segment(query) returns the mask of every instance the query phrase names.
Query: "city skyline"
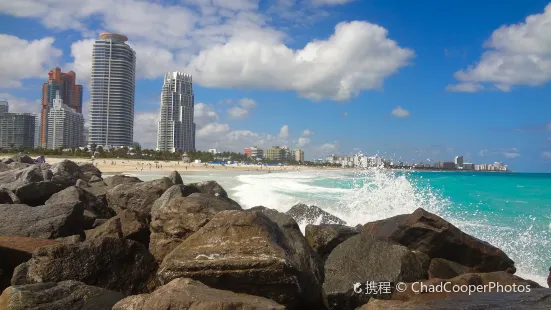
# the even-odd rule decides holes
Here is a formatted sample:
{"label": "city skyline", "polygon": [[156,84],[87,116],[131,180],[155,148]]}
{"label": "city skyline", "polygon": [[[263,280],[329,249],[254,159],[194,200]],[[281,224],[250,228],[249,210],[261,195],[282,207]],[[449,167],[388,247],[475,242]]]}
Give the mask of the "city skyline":
{"label": "city skyline", "polygon": [[[463,154],[465,162],[503,162],[516,171],[551,171],[551,107],[547,105],[551,74],[546,66],[531,62],[535,58],[542,64],[549,62],[551,52],[546,44],[550,32],[551,8],[549,1],[536,0],[529,3],[476,2],[469,0],[462,4],[477,10],[456,10],[447,3],[428,1],[420,4],[354,1],[333,2],[310,0],[317,5],[300,5],[294,2],[288,7],[253,1],[210,5],[211,10],[204,10],[200,4],[176,4],[165,1],[129,1],[129,6],[122,7],[108,1],[97,5],[94,12],[81,11],[72,5],[42,6],[39,0],[29,0],[29,7],[0,4],[3,29],[0,38],[6,48],[0,54],[5,73],[0,79],[0,99],[9,100],[12,111],[39,113],[40,88],[48,72],[57,66],[64,71],[74,71],[83,87],[83,113],[90,122],[93,46],[99,34],[107,31],[124,34],[130,39],[127,44],[136,52],[134,116],[131,121],[134,139],[146,148],[156,148],[159,117],[159,95],[165,72],[177,71],[192,75],[194,83],[197,149],[215,148],[240,152],[247,146],[287,145],[305,150],[307,159],[323,158],[332,153],[352,154],[360,151],[410,162],[433,160]],[[294,24],[288,18],[290,13],[301,15],[304,23]],[[146,26],[137,16],[151,17]],[[40,14],[29,9],[34,6],[43,8]],[[183,21],[181,27],[174,27],[175,21]],[[68,16],[63,20],[52,16]]]}

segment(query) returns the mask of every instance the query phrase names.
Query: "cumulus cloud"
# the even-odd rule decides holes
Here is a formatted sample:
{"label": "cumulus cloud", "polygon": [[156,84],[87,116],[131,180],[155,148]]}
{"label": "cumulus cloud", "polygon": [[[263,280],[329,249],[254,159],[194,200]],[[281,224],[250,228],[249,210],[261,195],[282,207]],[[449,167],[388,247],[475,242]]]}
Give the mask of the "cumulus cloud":
{"label": "cumulus cloud", "polygon": [[305,129],[302,133],[301,135],[304,137],[308,137],[314,134],[311,130],[307,129]]}
{"label": "cumulus cloud", "polygon": [[38,40],[29,41],[10,35],[0,34],[0,70],[2,73],[0,76],[0,88],[21,87],[21,80],[29,78],[42,77],[46,76],[46,73],[52,68],[63,52],[53,46],[54,38],[50,37],[46,37]]}
{"label": "cumulus cloud", "polygon": [[210,123],[216,122],[219,118],[218,114],[217,114],[212,105],[203,103],[197,103],[194,107],[194,122],[196,123],[197,129],[199,129]]}
{"label": "cumulus cloud", "polygon": [[305,137],[299,137],[297,145],[300,147],[303,147],[310,143],[310,139]]}
{"label": "cumulus cloud", "polygon": [[395,108],[394,108],[391,113],[394,116],[400,118],[404,118],[409,116],[410,115],[409,111],[406,110],[399,106]]}
{"label": "cumulus cloud", "polygon": [[9,112],[15,112],[32,113],[39,114],[41,110],[41,100],[37,99],[38,100],[29,100],[22,98],[20,98],[8,93],[0,93],[0,101],[7,101],[9,106]]}
{"label": "cumulus cloud", "polygon": [[502,153],[504,157],[511,159],[517,158],[521,156],[520,153],[514,151],[510,151],[508,152],[504,152]]}
{"label": "cumulus cloud", "polygon": [[152,149],[156,148],[157,135],[158,113],[156,112],[135,112],[134,129],[134,139],[139,142],[142,148]]}
{"label": "cumulus cloud", "polygon": [[[257,104],[256,103],[253,99],[247,98],[243,98],[236,102],[237,106],[231,107],[233,108],[228,109],[228,116],[232,119],[243,119],[249,116],[251,110],[255,108]],[[226,100],[222,102],[224,103],[230,104],[234,103],[232,100]]]}
{"label": "cumulus cloud", "polygon": [[[504,25],[494,31],[489,39],[485,42],[484,46],[487,50],[481,55],[480,61],[464,70],[457,71],[454,75],[461,83],[472,83],[478,85],[485,83],[493,85],[496,90],[509,91],[512,86],[519,85],[535,86],[543,84],[551,80],[551,47],[549,33],[551,33],[551,4],[547,4],[543,13],[527,16],[524,22],[511,25]],[[467,91],[476,91],[484,89],[483,87],[474,88],[466,86]]]}
{"label": "cumulus cloud", "polygon": [[289,126],[287,125],[283,125],[280,130],[279,135],[279,137],[284,138],[285,138],[289,137],[290,133]]}

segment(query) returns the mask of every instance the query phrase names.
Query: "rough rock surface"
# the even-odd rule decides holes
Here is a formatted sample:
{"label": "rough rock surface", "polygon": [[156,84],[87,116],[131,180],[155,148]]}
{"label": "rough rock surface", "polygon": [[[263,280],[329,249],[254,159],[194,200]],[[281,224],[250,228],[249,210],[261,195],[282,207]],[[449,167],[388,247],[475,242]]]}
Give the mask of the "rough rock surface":
{"label": "rough rock surface", "polygon": [[75,204],[71,203],[68,204],[46,205],[43,206],[31,207],[26,205],[14,204],[0,205],[0,235],[5,236],[22,236],[48,239],[52,239],[74,235],[81,235],[84,233],[83,228],[83,214],[84,208],[82,203]]}
{"label": "rough rock surface", "polygon": [[345,225],[346,222],[331,214],[323,210],[316,206],[308,206],[304,204],[297,204],[285,213],[295,219],[298,223],[303,224],[336,224]]}
{"label": "rough rock surface", "polygon": [[13,271],[17,266],[31,259],[33,251],[42,246],[56,244],[58,241],[53,240],[13,236],[0,236],[0,268],[3,272],[2,276],[0,276],[0,291],[9,286]]}
{"label": "rough rock surface", "polygon": [[160,179],[144,182],[125,184],[119,185],[109,190],[106,196],[108,203],[108,205],[116,210],[122,210],[127,209],[134,212],[142,218],[149,218],[151,209],[155,201],[167,190],[174,185],[171,180],[165,177]]}
{"label": "rough rock surface", "polygon": [[11,162],[23,163],[30,164],[34,164],[34,160],[30,157],[27,155],[21,153],[13,155],[10,159],[11,159]]}
{"label": "rough rock surface", "polygon": [[113,308],[113,310],[147,310],[170,309],[208,310],[223,309],[269,310],[283,310],[287,308],[273,301],[262,297],[240,294],[229,291],[214,289],[192,279],[178,278],[159,288],[154,293],[128,297],[118,302]]}
{"label": "rough rock surface", "polygon": [[182,185],[184,184],[181,176],[177,171],[173,171],[169,176],[169,180],[170,178],[173,183],[173,184],[178,185]]}
{"label": "rough rock surface", "polygon": [[380,239],[387,239],[405,246],[412,250],[420,251],[432,258],[443,258],[474,269],[480,272],[505,271],[515,272],[514,262],[500,249],[490,244],[465,233],[444,219],[423,209],[419,208],[409,215],[402,215],[374,223],[369,223],[364,226],[365,231]]}
{"label": "rough rock surface", "polygon": [[56,164],[52,165],[51,170],[53,174],[52,182],[64,186],[64,188],[75,185],[78,179],[82,179],[85,177],[80,168],[77,164],[69,160],[64,160]]}
{"label": "rough rock surface", "polygon": [[10,170],[10,169],[7,164],[4,163],[0,161],[0,172],[4,172]]}
{"label": "rough rock surface", "polygon": [[89,211],[95,215],[99,218],[111,218],[116,214],[114,210],[107,205],[106,201],[99,197],[94,196],[93,194],[86,190],[75,186],[71,186],[55,194],[49,199],[46,201],[45,205],[53,205],[63,203],[73,203],[82,202],[84,206],[84,209]]}
{"label": "rough rock surface", "polygon": [[105,184],[110,188],[113,188],[118,185],[125,184],[138,183],[142,182],[139,178],[130,176],[120,175],[113,175],[115,176],[108,177],[102,180],[106,183]]}
{"label": "rough rock surface", "polygon": [[86,188],[91,186],[85,181],[81,179],[80,179],[76,182],[75,186],[79,188]]}
{"label": "rough rock surface", "polygon": [[42,181],[40,182],[35,182],[23,185],[15,190],[15,193],[23,204],[34,206],[44,205],[45,203],[51,196],[60,191],[65,187],[51,181]]}
{"label": "rough rock surface", "polygon": [[87,182],[89,182],[93,176],[94,177],[100,178],[102,177],[102,173],[94,164],[90,163],[85,163],[79,165],[81,171],[83,175],[82,179]]}
{"label": "rough rock surface", "polygon": [[5,290],[0,297],[0,309],[7,310],[25,310],[29,309],[38,310],[44,310],[49,309],[54,310],[109,310],[120,300],[124,297],[121,293],[86,285],[83,283],[75,281],[63,281],[58,283],[44,283],[16,286],[12,286]]}
{"label": "rough rock surface", "polygon": [[94,176],[92,176],[88,182],[90,184],[100,182],[104,183],[101,185],[107,186],[107,184],[102,181],[104,180],[100,177]]}
{"label": "rough rock surface", "polygon": [[[430,261],[426,254],[413,252],[403,246],[385,241],[376,239],[369,235],[359,234],[348,239],[336,247],[328,257],[325,266],[325,281],[323,285],[331,309],[354,309],[368,302],[371,295],[365,293],[355,293],[353,283],[365,284],[369,281],[389,281],[393,283],[402,282],[410,282],[427,279],[427,270]],[[390,298],[390,294],[386,293],[380,298]]]}
{"label": "rough rock surface", "polygon": [[19,204],[21,203],[19,199],[11,190],[4,188],[0,188],[0,204]]}
{"label": "rough rock surface", "polygon": [[[165,256],[178,246],[182,241],[205,225],[219,212],[225,210],[238,210],[242,209],[235,206],[224,199],[208,195],[184,197],[177,197],[179,189],[178,185],[174,185],[156,203],[151,215],[151,238],[149,246],[150,251],[160,263]],[[158,203],[162,203],[159,207]]]}
{"label": "rough rock surface", "polygon": [[34,165],[23,169],[15,170],[10,170],[0,173],[0,186],[7,188],[13,191],[22,186],[34,182],[39,182],[43,180],[42,172],[38,166],[39,165]]}
{"label": "rough rock surface", "polygon": [[[205,181],[197,183],[190,183],[185,185],[186,190],[191,194],[193,192],[199,192],[199,193],[212,195],[217,197],[228,198],[227,193],[222,186],[215,181]],[[189,194],[187,192],[183,194],[186,196]]]}
{"label": "rough rock surface", "polygon": [[473,269],[459,264],[445,259],[439,258],[435,258],[431,260],[428,271],[429,279],[434,278],[446,279],[450,279],[462,274],[471,273],[475,271]]}
{"label": "rough rock surface", "polygon": [[349,238],[358,234],[358,230],[354,228],[342,225],[334,224],[324,224],[320,225],[307,225],[305,229],[305,236],[308,243],[318,254],[324,262],[335,247]]}
{"label": "rough rock surface", "polygon": [[157,275],[163,284],[182,277],[192,278],[214,288],[265,297],[273,300],[292,309],[324,309],[321,289],[316,292],[314,287],[307,287],[315,281],[307,280],[316,277],[309,271],[301,269],[301,262],[309,260],[299,256],[303,254],[290,247],[292,243],[278,225],[261,212],[239,211],[222,211],[165,257]]}
{"label": "rough rock surface", "polygon": [[104,223],[90,230],[86,231],[86,240],[95,239],[107,236],[130,239],[140,243],[147,247],[149,246],[149,241],[150,229],[146,221],[136,216],[133,212],[126,210],[121,210],[116,216],[108,220]]}
{"label": "rough rock surface", "polygon": [[10,170],[15,170],[22,169],[26,168],[32,165],[32,164],[27,163],[13,162],[7,165]]}
{"label": "rough rock surface", "polygon": [[148,286],[157,266],[154,259],[144,246],[132,240],[118,238],[107,237],[73,244],[66,243],[42,247],[33,253],[33,258],[26,263],[17,267],[12,278],[12,285],[17,285],[48,282],[58,282],[66,280],[73,280],[82,282],[86,284],[100,287],[120,292],[129,295],[149,292]]}

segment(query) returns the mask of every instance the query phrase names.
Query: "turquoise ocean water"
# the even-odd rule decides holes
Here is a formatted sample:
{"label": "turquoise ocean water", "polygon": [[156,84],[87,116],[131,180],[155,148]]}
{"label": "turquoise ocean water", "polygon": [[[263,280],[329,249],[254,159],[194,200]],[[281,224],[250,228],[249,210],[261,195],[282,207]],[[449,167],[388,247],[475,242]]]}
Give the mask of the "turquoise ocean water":
{"label": "turquoise ocean water", "polygon": [[[216,180],[226,188],[232,198],[236,200],[245,208],[261,205],[284,211],[299,202],[316,205],[340,217],[352,226],[400,214],[409,213],[420,207],[443,217],[464,231],[501,248],[516,262],[517,275],[534,280],[544,285],[551,262],[551,174],[496,173],[448,172],[409,172],[372,169],[353,171],[306,171],[268,174],[245,172],[182,173],[186,183],[204,180]],[[143,180],[161,177],[159,173],[138,174]]]}

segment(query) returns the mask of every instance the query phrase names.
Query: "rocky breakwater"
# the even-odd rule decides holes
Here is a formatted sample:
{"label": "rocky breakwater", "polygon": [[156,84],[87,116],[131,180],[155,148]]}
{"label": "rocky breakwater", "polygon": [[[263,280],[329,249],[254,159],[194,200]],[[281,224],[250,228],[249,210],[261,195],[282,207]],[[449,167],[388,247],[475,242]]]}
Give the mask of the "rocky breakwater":
{"label": "rocky breakwater", "polygon": [[[120,175],[105,178],[92,166],[65,161],[55,166],[33,165],[21,156],[10,159],[0,172],[0,253],[0,281],[3,291],[0,297],[0,309],[116,309],[123,310],[185,309],[478,309],[482,304],[502,309],[551,309],[551,291],[533,282],[515,276],[514,262],[500,249],[466,234],[445,220],[422,209],[412,213],[355,227],[346,227],[345,222],[315,206],[297,205],[285,213],[259,206],[245,211],[217,182],[187,183],[176,171],[166,178],[144,182],[137,178]],[[492,282],[508,285],[530,285],[532,291],[523,293],[481,293],[413,292],[415,284],[436,285],[446,282],[456,285],[487,285]],[[367,282],[389,282],[383,291],[368,291]],[[399,281],[408,289],[402,293],[394,288]],[[304,236],[297,223],[307,224]],[[25,187],[38,189],[34,191],[21,191]]]}

